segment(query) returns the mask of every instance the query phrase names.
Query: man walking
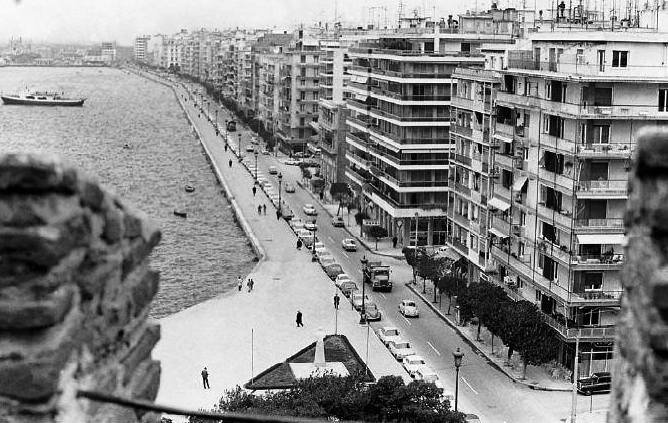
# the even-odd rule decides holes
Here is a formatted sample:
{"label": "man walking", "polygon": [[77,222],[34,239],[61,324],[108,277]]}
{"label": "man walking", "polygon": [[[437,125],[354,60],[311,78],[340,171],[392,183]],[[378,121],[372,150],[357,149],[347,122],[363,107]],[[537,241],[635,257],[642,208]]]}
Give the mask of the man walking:
{"label": "man walking", "polygon": [[296,318],[296,323],[297,327],[303,327],[302,319],[302,315],[301,311],[297,311]]}
{"label": "man walking", "polygon": [[398,242],[398,238],[395,236],[393,236],[392,241],[393,248],[396,248]]}
{"label": "man walking", "polygon": [[338,311],[340,301],[340,297],[339,297],[338,293],[335,293],[333,300],[334,302],[334,306]]}
{"label": "man walking", "polygon": [[252,291],[254,283],[253,279],[249,278],[248,283],[247,281],[248,291],[250,293]]}
{"label": "man walking", "polygon": [[205,366],[201,373],[203,384],[204,389],[210,389],[210,387],[208,379],[208,372],[206,367]]}
{"label": "man walking", "polygon": [[240,292],[242,290],[243,286],[243,282],[241,277],[239,275],[238,280],[238,291]]}
{"label": "man walking", "polygon": [[232,166],[232,159],[229,159],[228,164],[231,169]]}
{"label": "man walking", "polygon": [[262,206],[263,214],[266,215],[266,204],[263,204]]}
{"label": "man walking", "polygon": [[255,197],[257,191],[257,187],[254,185],[252,188],[253,196]]}
{"label": "man walking", "polygon": [[261,215],[262,213],[262,206],[260,205],[259,204],[257,208],[258,212],[258,215]]}

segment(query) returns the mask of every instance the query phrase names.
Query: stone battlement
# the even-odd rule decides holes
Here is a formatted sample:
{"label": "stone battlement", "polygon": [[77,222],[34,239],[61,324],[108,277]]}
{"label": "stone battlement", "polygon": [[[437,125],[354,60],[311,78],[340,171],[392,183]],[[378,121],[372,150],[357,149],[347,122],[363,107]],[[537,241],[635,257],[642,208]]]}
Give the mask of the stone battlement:
{"label": "stone battlement", "polygon": [[151,352],[160,335],[160,326],[147,320],[149,305],[158,289],[159,275],[149,268],[149,255],[162,235],[144,214],[131,208],[74,168],[50,157],[17,154],[0,156],[0,422],[16,422],[155,421],[157,416],[106,404],[75,398],[78,389],[92,390],[136,399],[154,400],[158,389],[160,376],[160,363],[151,359]]}

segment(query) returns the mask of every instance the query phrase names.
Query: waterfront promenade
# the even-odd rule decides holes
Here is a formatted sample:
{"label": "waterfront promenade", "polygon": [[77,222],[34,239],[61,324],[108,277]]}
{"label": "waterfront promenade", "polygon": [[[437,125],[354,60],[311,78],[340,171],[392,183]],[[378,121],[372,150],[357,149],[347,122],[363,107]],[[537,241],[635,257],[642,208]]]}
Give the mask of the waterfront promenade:
{"label": "waterfront promenade", "polygon": [[[154,356],[162,362],[163,374],[157,402],[177,406],[192,408],[209,408],[217,403],[224,390],[245,383],[254,375],[291,355],[314,341],[316,329],[322,328],[328,333],[334,333],[336,316],[332,301],[336,288],[307,252],[295,250],[296,238],[285,221],[276,219],[275,211],[269,199],[260,191],[254,197],[251,190],[253,180],[229,149],[225,153],[223,138],[215,135],[213,126],[194,106],[184,89],[177,87],[176,93],[211,159],[213,167],[229,190],[228,195],[239,215],[240,222],[257,242],[257,250],[264,255],[248,277],[255,281],[253,292],[235,290],[226,294],[162,319],[162,338],[154,350]],[[351,310],[348,302],[342,301],[338,316],[338,333],[345,334],[362,358],[369,357],[368,366],[376,377],[393,374],[403,376],[407,382],[410,378],[369,329],[359,324],[359,314]],[[204,366],[208,368],[212,390],[202,390],[200,372]],[[304,314],[304,328],[297,328],[294,321],[298,309]],[[257,211],[258,204],[267,204],[267,215],[259,216]],[[246,242],[238,239],[221,239],[220,242]],[[231,168],[227,165],[230,159],[234,162]]]}

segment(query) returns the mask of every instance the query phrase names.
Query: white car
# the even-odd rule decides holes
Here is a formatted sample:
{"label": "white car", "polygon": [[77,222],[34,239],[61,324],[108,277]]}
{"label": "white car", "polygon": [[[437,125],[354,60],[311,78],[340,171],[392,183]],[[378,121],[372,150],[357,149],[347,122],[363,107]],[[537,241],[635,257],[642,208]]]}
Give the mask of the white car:
{"label": "white car", "polygon": [[387,327],[382,327],[377,330],[378,338],[387,346],[391,342],[400,340],[400,333],[398,328],[390,326],[385,326]]}
{"label": "white car", "polygon": [[316,250],[316,256],[317,260],[321,263],[327,258],[327,259],[331,258],[333,261],[334,259],[331,253],[328,251],[324,249],[319,250],[321,251]]}
{"label": "white car", "polygon": [[306,238],[312,238],[313,236],[312,232],[308,231],[305,229],[297,229],[296,232],[297,236],[303,240]]}
{"label": "white car", "polygon": [[321,241],[317,241],[315,244],[315,248],[317,252],[319,250],[317,249],[321,249],[325,248],[325,247],[324,243],[320,242]]}
{"label": "white car", "polygon": [[416,354],[409,342],[399,339],[400,340],[391,341],[389,344],[389,348],[390,352],[396,359],[400,361],[404,359],[405,357]]}
{"label": "white car", "polygon": [[304,221],[303,221],[300,219],[293,219],[290,223],[290,225],[296,230],[305,228],[304,227]]}
{"label": "white car", "polygon": [[285,186],[284,191],[287,193],[294,193],[295,191],[295,186],[289,183],[286,183]]}
{"label": "white car", "polygon": [[317,216],[317,211],[313,205],[311,204],[305,204],[303,207],[303,211],[306,215],[311,216]]}
{"label": "white car", "polygon": [[419,317],[419,313],[417,305],[414,300],[410,300],[405,299],[401,301],[399,307],[399,311],[403,316],[408,317]]}
{"label": "white car", "polygon": [[346,282],[351,281],[350,277],[346,274],[345,273],[337,276],[337,277],[335,280],[335,285],[338,287],[340,287],[342,283]]}
{"label": "white car", "polygon": [[304,228],[310,231],[314,231],[317,230],[317,224],[313,222],[307,222],[304,224]]}
{"label": "white car", "polygon": [[416,380],[421,380],[429,383],[433,383],[444,392],[444,387],[440,380],[438,376],[432,369],[427,366],[423,366],[416,371],[414,376]]}
{"label": "white car", "polygon": [[324,268],[332,264],[334,264],[337,262],[336,261],[333,256],[329,255],[323,255],[319,260],[320,265]]}
{"label": "white car", "polygon": [[295,166],[299,165],[300,161],[295,159],[288,159],[284,161],[284,164],[288,165]]}
{"label": "white car", "polygon": [[364,297],[364,302],[371,302],[371,301],[368,296],[369,295],[364,294],[364,296],[360,293],[354,293],[351,298],[352,304],[355,309],[359,311],[362,307],[363,299]]}
{"label": "white car", "polygon": [[278,173],[278,171],[276,167],[274,166],[269,166],[268,171],[269,174],[274,175]]}
{"label": "white car", "polygon": [[346,239],[342,240],[342,248],[346,251],[356,251],[357,247],[356,242],[352,239]]}
{"label": "white car", "polygon": [[249,145],[246,147],[246,151],[249,152],[254,152],[254,147],[253,145]]}
{"label": "white car", "polygon": [[416,372],[422,367],[426,366],[426,362],[422,356],[416,355],[411,355],[404,358],[402,363],[404,367],[411,377],[415,377]]}

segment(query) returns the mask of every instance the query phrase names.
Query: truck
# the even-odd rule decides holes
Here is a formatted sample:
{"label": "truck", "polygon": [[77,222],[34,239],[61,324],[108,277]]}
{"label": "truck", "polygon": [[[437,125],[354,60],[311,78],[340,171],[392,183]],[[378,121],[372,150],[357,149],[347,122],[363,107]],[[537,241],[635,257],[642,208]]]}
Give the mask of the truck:
{"label": "truck", "polygon": [[392,283],[390,280],[390,265],[384,265],[380,262],[368,262],[363,269],[363,283],[371,283],[373,291],[380,290],[384,290],[390,292],[392,289]]}

